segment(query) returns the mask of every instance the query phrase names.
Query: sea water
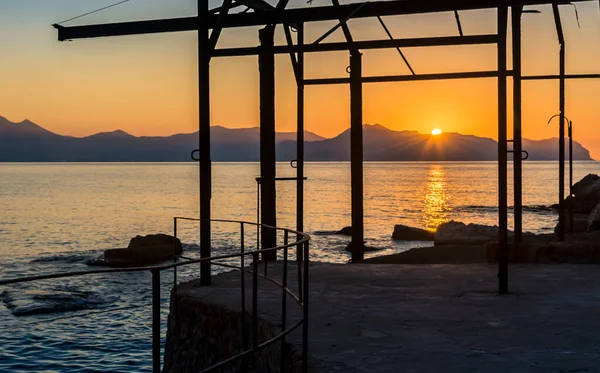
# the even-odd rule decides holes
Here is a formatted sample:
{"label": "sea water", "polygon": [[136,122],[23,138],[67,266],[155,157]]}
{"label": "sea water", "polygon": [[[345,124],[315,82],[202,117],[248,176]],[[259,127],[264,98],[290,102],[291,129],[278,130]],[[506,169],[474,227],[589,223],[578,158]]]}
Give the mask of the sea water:
{"label": "sea water", "polygon": [[[87,269],[86,260],[99,256],[105,248],[126,247],[130,238],[138,234],[173,233],[173,216],[197,217],[199,212],[199,166],[193,163],[25,164],[0,164],[0,278]],[[0,371],[115,372],[151,371],[151,275],[146,272],[139,272],[50,280],[0,287]],[[382,251],[368,255],[391,254],[430,243],[391,241],[395,223],[433,230],[440,224],[448,220],[497,225],[497,165],[493,162],[443,163],[413,162],[367,162],[364,171],[365,240]],[[311,260],[345,263],[350,255],[343,250],[350,238],[331,234],[350,224],[350,164],[341,163],[310,163],[306,164],[305,201],[305,231],[312,235]],[[214,163],[213,168],[212,216],[216,219],[256,221],[259,189],[255,179],[261,173],[257,163]],[[558,162],[525,162],[523,173],[524,230],[537,233],[551,233],[557,221],[556,213],[546,207],[558,202]],[[295,228],[295,181],[279,181],[277,185],[278,226]],[[239,224],[213,223],[213,254],[237,252],[240,241]],[[177,235],[182,239],[186,256],[197,257],[199,236],[197,222],[180,221]],[[161,280],[163,343],[170,288],[173,282],[172,271],[164,271]],[[596,162],[575,162],[574,181],[590,173],[600,173],[600,164]],[[276,165],[278,177],[295,177],[295,171],[287,162]],[[197,268],[183,268],[179,274],[180,280],[197,276]],[[246,244],[250,247],[256,242],[255,231],[247,227]],[[509,186],[512,182],[512,170],[509,166]],[[513,201],[509,187],[509,205]]]}

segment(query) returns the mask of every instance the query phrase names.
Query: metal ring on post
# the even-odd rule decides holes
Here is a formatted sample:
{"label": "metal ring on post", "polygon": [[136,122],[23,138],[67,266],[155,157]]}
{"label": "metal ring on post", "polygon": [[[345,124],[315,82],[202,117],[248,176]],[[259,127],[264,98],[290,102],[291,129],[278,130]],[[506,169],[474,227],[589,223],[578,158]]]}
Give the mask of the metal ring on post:
{"label": "metal ring on post", "polygon": [[523,159],[523,157],[520,159],[524,160],[527,160],[529,158],[529,154],[526,150],[522,150],[521,153],[523,154],[524,152],[525,156]]}
{"label": "metal ring on post", "polygon": [[351,72],[351,67],[349,66],[346,67],[346,71],[349,75]]}
{"label": "metal ring on post", "polygon": [[298,162],[297,160],[294,160],[290,161],[290,167],[296,169],[298,168],[297,162]]}
{"label": "metal ring on post", "polygon": [[200,159],[199,158],[195,158],[194,155],[197,151],[198,154],[200,150],[198,149],[196,149],[192,151],[190,155],[192,160],[196,161],[200,161]]}

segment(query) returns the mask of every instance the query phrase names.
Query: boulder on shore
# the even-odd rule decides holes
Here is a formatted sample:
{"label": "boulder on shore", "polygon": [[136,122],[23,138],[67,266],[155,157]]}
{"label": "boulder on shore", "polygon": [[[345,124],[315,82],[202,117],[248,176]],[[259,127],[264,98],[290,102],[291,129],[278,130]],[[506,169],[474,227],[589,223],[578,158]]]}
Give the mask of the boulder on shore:
{"label": "boulder on shore", "polygon": [[[363,241],[364,252],[372,252],[382,250],[382,249],[364,245],[365,241]],[[351,242],[346,246],[345,250],[351,253],[355,250],[353,249],[357,246],[352,242]]]}
{"label": "boulder on shore", "polygon": [[343,228],[335,233],[336,235],[340,235],[351,236],[352,234],[352,228],[351,226],[347,226]]}
{"label": "boulder on shore", "polygon": [[[566,212],[565,217],[566,227],[565,232],[570,233],[581,233],[586,231],[588,226],[588,214],[583,214],[573,213],[573,232],[570,232],[570,214]],[[557,233],[560,224],[558,222],[554,229],[554,232]]]}
{"label": "boulder on shore", "polygon": [[392,234],[392,240],[420,241],[433,241],[435,233],[427,230],[398,224],[394,226],[394,230]]}
{"label": "boulder on shore", "polygon": [[[567,210],[570,210],[572,205],[573,213],[588,214],[600,203],[600,177],[595,174],[588,174],[578,182],[574,184],[572,189],[573,197],[569,196],[565,199],[565,206]],[[558,205],[553,205],[554,208],[558,208]]]}
{"label": "boulder on shore", "polygon": [[162,262],[173,258],[173,257],[182,253],[182,247],[179,239],[165,234],[154,234],[156,235],[138,236],[132,238],[127,248],[109,249],[104,251],[104,259],[91,261],[87,264],[94,265],[101,265],[113,267],[130,267],[150,265]]}
{"label": "boulder on shore", "polygon": [[[499,226],[489,226],[477,224],[465,224],[461,222],[452,221],[439,225],[434,237],[434,245],[475,245],[484,244],[498,239],[499,230]],[[512,236],[512,231],[508,233]]]}
{"label": "boulder on shore", "polygon": [[586,231],[591,232],[600,230],[600,203],[595,206],[595,207],[591,212],[587,220],[587,227]]}

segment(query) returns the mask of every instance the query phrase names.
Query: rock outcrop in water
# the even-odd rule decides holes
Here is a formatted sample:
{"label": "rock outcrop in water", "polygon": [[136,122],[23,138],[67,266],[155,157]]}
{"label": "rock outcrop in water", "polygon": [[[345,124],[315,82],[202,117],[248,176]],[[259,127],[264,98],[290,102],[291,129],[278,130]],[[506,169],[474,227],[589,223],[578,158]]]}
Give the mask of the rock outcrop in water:
{"label": "rock outcrop in water", "polygon": [[182,254],[182,247],[179,239],[165,234],[154,234],[156,235],[138,236],[132,238],[127,248],[110,249],[105,250],[103,259],[87,262],[91,265],[100,265],[114,267],[130,267],[150,265],[162,262],[173,258],[174,256]]}
{"label": "rock outcrop in water", "polygon": [[[471,245],[484,244],[498,239],[499,226],[489,226],[477,224],[465,224],[461,222],[451,221],[439,225],[434,237],[434,245]],[[511,231],[508,236],[512,235]]]}
{"label": "rock outcrop in water", "polygon": [[394,226],[394,230],[392,234],[392,240],[418,241],[433,241],[435,233],[427,230],[398,224]]}

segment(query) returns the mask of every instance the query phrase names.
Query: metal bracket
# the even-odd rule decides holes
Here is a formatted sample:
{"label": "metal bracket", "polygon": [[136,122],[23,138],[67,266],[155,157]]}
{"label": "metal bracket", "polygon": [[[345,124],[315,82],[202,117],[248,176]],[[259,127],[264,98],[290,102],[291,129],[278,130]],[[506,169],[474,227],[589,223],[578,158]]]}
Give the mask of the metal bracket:
{"label": "metal bracket", "polygon": [[[199,155],[200,149],[196,149],[191,152],[190,156],[193,161],[200,161]],[[197,158],[193,155],[196,153],[198,153],[198,158]]]}

